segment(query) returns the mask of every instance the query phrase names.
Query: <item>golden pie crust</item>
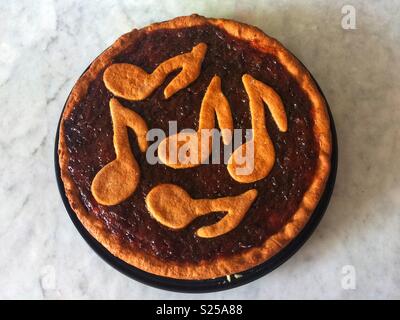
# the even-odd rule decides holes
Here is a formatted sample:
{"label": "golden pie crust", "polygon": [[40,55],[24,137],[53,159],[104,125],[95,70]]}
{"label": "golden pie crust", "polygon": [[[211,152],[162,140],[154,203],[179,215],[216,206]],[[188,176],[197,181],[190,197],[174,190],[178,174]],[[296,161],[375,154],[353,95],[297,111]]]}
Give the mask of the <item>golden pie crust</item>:
{"label": "golden pie crust", "polygon": [[[331,145],[331,137],[330,122],[325,101],[311,76],[298,60],[277,41],[267,36],[260,30],[252,26],[230,20],[220,19],[211,19],[196,15],[175,18],[166,22],[156,23],[139,30],[134,30],[122,36],[109,48],[98,57],[76,83],[67,101],[61,120],[58,151],[61,176],[65,189],[66,195],[72,208],[81,222],[94,238],[110,251],[113,255],[138,268],[157,275],[179,279],[209,279],[239,273],[266,261],[284,248],[290,241],[296,237],[306,224],[319,201],[324,190],[330,171]],[[288,223],[278,232],[269,238],[260,246],[232,255],[198,263],[185,263],[161,260],[151,255],[141,251],[135,251],[120,244],[119,239],[106,230],[101,221],[90,215],[82,203],[76,186],[68,170],[69,156],[66,143],[63,123],[80,100],[86,95],[89,85],[103,69],[110,65],[113,57],[125,49],[142,33],[149,33],[158,29],[175,29],[205,25],[210,24],[224,30],[230,35],[247,41],[254,47],[261,51],[275,55],[279,61],[297,81],[302,89],[306,92],[312,104],[312,114],[314,122],[313,130],[316,140],[319,145],[319,153],[314,178],[309,188],[305,193],[299,208],[293,215]]]}

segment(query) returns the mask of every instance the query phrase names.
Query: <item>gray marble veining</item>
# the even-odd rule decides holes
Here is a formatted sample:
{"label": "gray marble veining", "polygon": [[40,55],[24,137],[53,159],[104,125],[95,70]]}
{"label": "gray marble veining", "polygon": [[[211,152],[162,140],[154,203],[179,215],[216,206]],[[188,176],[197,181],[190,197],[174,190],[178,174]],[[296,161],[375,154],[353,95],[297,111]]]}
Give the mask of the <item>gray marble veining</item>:
{"label": "gray marble veining", "polygon": [[[84,1],[0,1],[0,244],[0,298],[123,298],[160,298],[263,299],[298,298],[400,298],[400,92],[398,88],[400,81],[400,3],[387,0],[368,2],[359,0],[339,1],[210,1]],[[318,81],[328,100],[336,123],[339,141],[339,167],[335,191],[325,216],[314,234],[296,255],[274,272],[251,284],[232,290],[213,294],[189,295],[160,291],[132,281],[105,264],[86,244],[75,229],[65,211],[56,186],[53,162],[54,137],[61,109],[75,81],[90,62],[119,36],[132,28],[194,12],[208,16],[232,18],[255,25],[277,38],[305,63]],[[356,10],[356,30],[345,30],[341,26],[343,4],[353,5]],[[349,289],[345,283],[346,264],[352,266],[355,272],[356,289]]]}

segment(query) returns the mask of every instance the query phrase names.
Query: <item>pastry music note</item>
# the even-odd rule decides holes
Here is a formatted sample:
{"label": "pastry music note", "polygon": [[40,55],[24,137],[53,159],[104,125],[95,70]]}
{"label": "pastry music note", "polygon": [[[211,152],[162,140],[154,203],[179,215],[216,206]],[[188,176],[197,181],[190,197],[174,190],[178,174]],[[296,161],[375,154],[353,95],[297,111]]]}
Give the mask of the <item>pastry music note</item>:
{"label": "pastry music note", "polygon": [[[267,130],[265,121],[264,102],[270,110],[273,119],[281,132],[287,132],[287,119],[284,107],[280,97],[272,88],[261,82],[246,74],[241,78],[249,98],[249,105],[250,109],[253,134],[252,140],[245,143],[235,150],[228,161],[228,170],[232,178],[241,183],[249,183],[257,181],[264,178],[268,175],[274,164],[275,160],[275,152],[273,144]],[[250,170],[242,170],[248,163],[249,159],[242,160],[245,154],[251,154],[253,162]],[[252,148],[252,152],[248,153],[246,148]]]}
{"label": "pastry music note", "polygon": [[[158,156],[161,161],[168,166],[177,169],[195,167],[204,162],[210,155],[211,151],[212,135],[209,130],[204,129],[214,129],[216,119],[221,130],[222,139],[225,144],[229,144],[232,137],[233,122],[229,104],[221,89],[221,80],[218,76],[214,76],[209,85],[202,101],[199,117],[199,124],[197,132],[182,132],[168,137],[162,141],[158,147]],[[185,152],[184,157],[180,156],[183,148]]]}
{"label": "pastry music note", "polygon": [[226,215],[216,223],[212,225],[202,227],[195,232],[199,237],[210,238],[224,234],[234,229],[240,223],[253,202],[257,196],[257,190],[253,189],[247,191],[239,195],[213,199],[192,199],[185,190],[176,185],[170,184],[160,184],[152,189],[146,197],[146,205],[152,216],[160,223],[172,229],[182,229],[192,222],[197,217],[214,212],[226,212]]}
{"label": "pastry music note", "polygon": [[145,121],[135,112],[122,106],[115,98],[110,100],[110,108],[114,132],[113,141],[116,155],[116,159],[104,166],[96,175],[92,183],[91,188],[92,193],[97,202],[104,205],[114,205],[120,203],[131,195],[137,187],[140,177],[140,171],[139,166],[132,153],[129,142],[128,133],[128,126],[135,132],[140,150],[144,153],[147,149],[147,144],[146,135],[148,130]]}
{"label": "pastry music note", "polygon": [[146,98],[157,88],[163,83],[168,74],[177,69],[181,69],[180,73],[164,88],[164,98],[168,98],[197,79],[201,70],[201,65],[208,46],[204,43],[199,43],[190,52],[176,56],[167,60],[162,63],[150,74],[139,67],[132,64],[124,63],[118,63],[110,65],[105,71],[103,77],[106,87],[116,96],[133,101],[142,100]]}

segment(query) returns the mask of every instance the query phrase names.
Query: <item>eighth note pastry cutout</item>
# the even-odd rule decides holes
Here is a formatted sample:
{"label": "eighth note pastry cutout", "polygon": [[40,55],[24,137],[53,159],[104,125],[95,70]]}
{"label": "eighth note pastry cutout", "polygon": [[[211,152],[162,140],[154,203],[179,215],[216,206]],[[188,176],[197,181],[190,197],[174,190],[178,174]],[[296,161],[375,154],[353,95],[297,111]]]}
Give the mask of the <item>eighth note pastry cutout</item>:
{"label": "eighth note pastry cutout", "polygon": [[169,59],[160,64],[150,75],[139,67],[133,64],[121,63],[113,64],[106,69],[103,77],[106,87],[115,95],[122,98],[133,101],[142,100],[146,98],[157,88],[163,83],[168,74],[177,69],[182,69],[178,75],[164,88],[164,98],[168,98],[197,79],[200,73],[201,65],[207,49],[207,44],[200,43],[193,48],[191,52],[179,55]]}
{"label": "eighth note pastry cutout", "polygon": [[181,229],[185,227],[189,224],[196,218],[209,213],[222,211],[227,213],[223,218],[213,225],[202,227],[195,232],[199,237],[210,238],[219,236],[232,230],[239,224],[255,199],[257,195],[257,190],[253,189],[247,191],[237,196],[231,196],[214,199],[192,199],[185,190],[176,185],[170,184],[161,184],[152,189],[146,198],[146,204],[153,217],[162,224],[172,229]]}
{"label": "eighth note pastry cutout", "polygon": [[[241,78],[249,98],[249,103],[251,115],[251,120],[253,132],[253,136],[252,140],[242,145],[234,151],[228,162],[228,170],[232,178],[241,183],[251,183],[267,177],[275,162],[275,152],[273,144],[267,130],[265,120],[264,103],[267,105],[276,124],[281,132],[287,132],[287,119],[284,107],[281,99],[277,93],[270,87],[247,74]],[[248,161],[239,160],[240,156],[242,159],[247,153],[246,148],[254,148],[250,153],[253,157],[253,164],[250,170],[242,168],[248,164]],[[246,174],[238,174],[243,172]]]}
{"label": "eighth note pastry cutout", "polygon": [[[202,134],[211,132],[203,129],[214,129],[216,119],[221,131],[222,139],[224,144],[229,144],[232,138],[233,122],[229,104],[221,89],[221,80],[219,76],[214,76],[211,81],[207,89],[201,104],[198,129],[196,133],[181,132],[177,134],[168,137],[161,142],[158,147],[158,155],[160,160],[166,165],[176,169],[189,168],[197,166],[203,163],[209,158],[211,151],[212,135],[204,135]],[[185,157],[179,156],[183,150],[185,153]],[[187,161],[181,161],[182,159]]]}
{"label": "eighth note pastry cutout", "polygon": [[128,135],[128,127],[132,129],[136,135],[139,147],[142,152],[146,151],[148,146],[146,136],[148,130],[145,121],[135,112],[122,106],[115,98],[110,100],[110,108],[114,132],[113,141],[116,155],[116,159],[104,166],[96,175],[91,186],[91,192],[98,203],[105,205],[114,205],[123,201],[127,198],[135,191],[140,179],[140,168],[131,150]]}

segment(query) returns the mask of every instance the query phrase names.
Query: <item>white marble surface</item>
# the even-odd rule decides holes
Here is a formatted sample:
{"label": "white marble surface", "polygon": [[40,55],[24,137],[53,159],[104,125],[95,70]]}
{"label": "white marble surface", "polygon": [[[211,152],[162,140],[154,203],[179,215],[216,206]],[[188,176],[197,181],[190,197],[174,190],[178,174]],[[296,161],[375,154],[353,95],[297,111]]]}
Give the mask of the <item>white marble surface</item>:
{"label": "white marble surface", "polygon": [[[298,298],[400,298],[400,92],[398,88],[400,81],[400,4],[394,1],[231,1],[73,1],[0,1],[0,267],[0,298],[123,298],[160,298],[263,299]],[[129,279],[106,264],[93,252],[79,235],[66,213],[57,190],[53,164],[54,135],[61,109],[73,84],[92,59],[108,46],[120,35],[134,27],[194,12],[209,16],[232,18],[259,26],[266,32],[279,39],[305,63],[319,82],[330,104],[337,128],[340,148],[337,183],[328,211],[313,236],[295,256],[274,272],[253,283],[230,291],[203,295],[188,295],[153,289]],[[341,26],[341,8],[345,3],[356,7],[357,30],[344,30]],[[346,265],[354,266],[356,273],[356,289],[347,291],[342,286],[342,268]]]}

